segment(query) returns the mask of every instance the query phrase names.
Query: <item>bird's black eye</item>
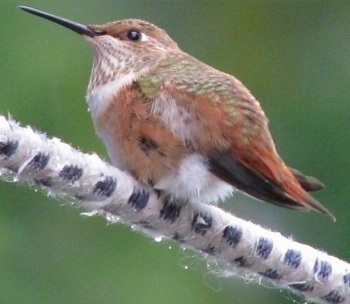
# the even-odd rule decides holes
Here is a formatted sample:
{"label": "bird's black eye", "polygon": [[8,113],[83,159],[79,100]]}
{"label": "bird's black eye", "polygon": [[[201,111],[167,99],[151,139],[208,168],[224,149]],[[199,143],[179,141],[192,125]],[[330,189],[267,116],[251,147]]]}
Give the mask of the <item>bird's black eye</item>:
{"label": "bird's black eye", "polygon": [[127,34],[127,38],[132,41],[140,41],[142,37],[142,35],[140,31],[136,30],[132,29],[134,30],[130,30]]}

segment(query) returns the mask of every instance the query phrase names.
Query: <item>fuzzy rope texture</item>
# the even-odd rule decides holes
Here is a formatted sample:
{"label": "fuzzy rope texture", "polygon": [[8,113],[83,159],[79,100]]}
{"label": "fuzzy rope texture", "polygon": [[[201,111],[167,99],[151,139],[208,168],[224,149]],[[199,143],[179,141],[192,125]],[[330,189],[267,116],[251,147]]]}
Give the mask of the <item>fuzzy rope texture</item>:
{"label": "fuzzy rope texture", "polygon": [[29,127],[22,127],[10,118],[0,117],[0,173],[2,179],[39,185],[53,194],[76,202],[92,214],[99,214],[114,222],[122,222],[151,236],[175,240],[184,246],[200,252],[209,259],[217,262],[223,269],[223,273],[243,276],[247,274],[262,277],[280,288],[284,288],[304,297],[309,301],[320,303],[339,303],[350,304],[350,265],[344,261],[308,246],[294,241],[281,235],[236,217],[212,205],[175,202],[169,197],[160,195],[151,189],[141,185],[131,176],[106,163],[94,154],[85,154],[77,150],[55,138],[51,138]]}

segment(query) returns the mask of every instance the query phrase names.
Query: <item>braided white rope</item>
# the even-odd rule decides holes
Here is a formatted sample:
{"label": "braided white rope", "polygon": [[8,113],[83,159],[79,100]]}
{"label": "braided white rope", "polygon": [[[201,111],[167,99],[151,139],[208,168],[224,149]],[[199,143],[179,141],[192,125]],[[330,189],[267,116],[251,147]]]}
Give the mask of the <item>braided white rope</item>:
{"label": "braided white rope", "polygon": [[137,228],[150,235],[173,239],[190,248],[194,249],[215,260],[223,266],[225,272],[238,275],[247,273],[262,276],[277,286],[288,289],[295,293],[302,295],[308,300],[320,303],[350,303],[350,265],[342,260],[284,237],[278,233],[266,230],[254,224],[235,217],[217,207],[203,204],[176,204],[166,197],[158,197],[157,193],[138,184],[131,176],[104,162],[96,155],[83,154],[56,138],[50,138],[28,127],[22,128],[13,120],[0,116],[0,172],[3,179],[11,178],[20,181],[25,181],[43,186],[56,195],[69,198],[73,197],[87,210],[103,215],[110,221],[120,221]]}

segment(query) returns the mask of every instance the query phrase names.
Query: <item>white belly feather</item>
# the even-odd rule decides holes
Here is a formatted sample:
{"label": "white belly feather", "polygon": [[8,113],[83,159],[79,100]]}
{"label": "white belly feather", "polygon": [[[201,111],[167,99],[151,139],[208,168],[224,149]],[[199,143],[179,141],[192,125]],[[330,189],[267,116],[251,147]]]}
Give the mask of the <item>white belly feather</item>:
{"label": "white belly feather", "polygon": [[209,171],[208,166],[208,160],[204,157],[197,153],[195,153],[186,157],[182,162],[178,170],[161,179],[155,186],[156,189],[162,190],[172,195],[172,196],[184,199],[188,199],[193,202],[204,203],[215,203],[228,197],[233,193],[233,187],[227,183],[220,180]]}

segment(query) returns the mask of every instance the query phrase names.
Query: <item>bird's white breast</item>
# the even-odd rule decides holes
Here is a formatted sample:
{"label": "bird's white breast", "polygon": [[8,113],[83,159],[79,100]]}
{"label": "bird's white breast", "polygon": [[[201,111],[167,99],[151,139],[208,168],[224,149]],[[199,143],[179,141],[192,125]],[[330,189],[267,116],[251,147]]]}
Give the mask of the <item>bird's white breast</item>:
{"label": "bird's white breast", "polygon": [[106,111],[113,97],[117,96],[122,88],[126,86],[131,85],[134,80],[138,76],[132,72],[128,74],[120,75],[118,78],[94,89],[87,94],[86,98],[93,120],[97,119],[101,115]]}
{"label": "bird's white breast", "polygon": [[[186,156],[181,162],[178,168],[170,169],[168,174],[155,183],[155,188],[170,194],[174,197],[200,203],[215,203],[231,195],[233,191],[233,187],[219,179],[210,172],[209,167],[208,160],[199,153],[193,153]],[[195,135],[195,124],[187,110],[178,106],[175,101],[169,96],[162,96],[162,98],[155,100],[151,111],[155,115],[175,134],[183,140],[192,140]],[[94,122],[106,111],[113,97],[117,96],[118,92],[125,86],[130,85],[134,80],[136,75],[131,74],[120,77],[116,80],[95,89],[87,95],[87,100]],[[112,163],[122,169],[128,169],[123,166],[122,158],[127,157],[120,154],[119,144],[115,140],[106,128],[100,129],[95,122],[96,131],[103,141],[105,145]]]}
{"label": "bird's white breast", "polygon": [[110,126],[102,125],[98,125],[97,122],[101,116],[105,114],[109,109],[110,104],[114,98],[118,95],[121,89],[126,86],[131,85],[134,80],[138,75],[131,73],[126,75],[121,75],[113,81],[107,83],[94,89],[87,94],[86,98],[89,108],[95,127],[95,129],[98,135],[102,140],[106,148],[108,154],[113,164],[118,167],[122,169],[127,169],[123,167],[122,157],[119,147],[119,143],[115,140],[114,136],[110,133],[113,128]]}

